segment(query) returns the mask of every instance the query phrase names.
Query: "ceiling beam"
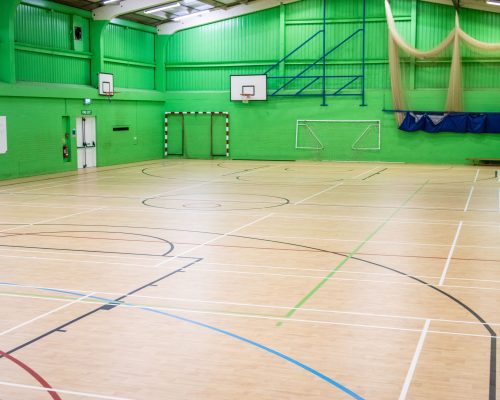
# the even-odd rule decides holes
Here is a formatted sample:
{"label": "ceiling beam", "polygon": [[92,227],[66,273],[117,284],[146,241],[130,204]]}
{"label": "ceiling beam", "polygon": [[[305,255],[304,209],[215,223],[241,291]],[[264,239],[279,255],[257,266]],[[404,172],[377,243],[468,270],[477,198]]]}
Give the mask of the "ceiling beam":
{"label": "ceiling beam", "polygon": [[93,20],[111,20],[122,15],[154,7],[163,5],[167,5],[171,3],[176,3],[178,0],[123,0],[116,4],[111,4],[98,8],[93,11]]}
{"label": "ceiling beam", "polygon": [[[491,6],[482,1],[472,0],[460,0],[460,9],[467,8],[474,9],[478,10],[491,12],[500,13],[500,7],[496,6]],[[454,6],[453,0],[421,0],[423,1],[432,3],[436,3],[450,6]]]}
{"label": "ceiling beam", "polygon": [[177,22],[168,22],[158,26],[158,34],[169,35],[181,30],[216,22],[244,15],[278,6],[282,4],[286,4],[296,2],[301,0],[257,0],[251,3],[236,5],[226,9],[221,9],[215,10],[203,15],[190,17]]}

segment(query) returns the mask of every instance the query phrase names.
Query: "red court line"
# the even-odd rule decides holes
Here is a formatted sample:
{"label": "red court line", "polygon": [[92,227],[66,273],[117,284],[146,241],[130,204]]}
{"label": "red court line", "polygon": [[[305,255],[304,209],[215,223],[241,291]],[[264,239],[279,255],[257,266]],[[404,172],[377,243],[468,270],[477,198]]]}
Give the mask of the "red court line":
{"label": "red court line", "polygon": [[43,388],[47,389],[48,394],[50,395],[53,400],[62,400],[58,393],[52,388],[48,382],[35,371],[27,365],[21,361],[16,358],[5,352],[0,350],[0,355],[11,361],[23,369],[37,381],[38,381]]}
{"label": "red court line", "polygon": [[[210,247],[239,248],[243,249],[260,250],[285,251],[298,252],[305,252],[318,253],[322,252],[321,250],[305,249],[294,249],[282,248],[264,247],[250,246],[232,245],[210,244],[206,244],[203,246]],[[368,256],[390,257],[413,258],[431,259],[442,260],[446,260],[448,257],[438,256],[413,255],[411,254],[407,255],[399,254],[377,253],[364,253],[360,252],[356,254]],[[454,260],[463,261],[497,262],[499,262],[500,260],[494,259],[465,258],[453,257]],[[175,242],[176,245],[201,245],[201,243]],[[352,251],[348,250],[344,251],[336,250],[336,252],[347,255]],[[341,256],[341,254],[336,254]]]}

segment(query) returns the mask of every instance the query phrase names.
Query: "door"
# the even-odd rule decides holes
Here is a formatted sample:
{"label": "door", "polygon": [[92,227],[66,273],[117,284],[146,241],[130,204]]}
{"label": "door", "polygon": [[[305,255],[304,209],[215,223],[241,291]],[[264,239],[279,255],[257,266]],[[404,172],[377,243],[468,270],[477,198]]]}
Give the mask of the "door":
{"label": "door", "polygon": [[95,117],[79,117],[76,124],[77,130],[77,150],[78,168],[96,167],[96,124]]}

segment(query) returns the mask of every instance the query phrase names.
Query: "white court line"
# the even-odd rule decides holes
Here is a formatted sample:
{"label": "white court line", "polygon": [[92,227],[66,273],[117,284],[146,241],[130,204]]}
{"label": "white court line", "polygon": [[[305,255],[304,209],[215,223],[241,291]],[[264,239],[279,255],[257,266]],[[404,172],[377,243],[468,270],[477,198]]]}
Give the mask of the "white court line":
{"label": "white court line", "polygon": [[[321,272],[330,272],[332,269],[310,268],[300,268],[277,266],[266,265],[244,264],[226,263],[216,262],[207,262],[202,260],[197,265],[216,265],[225,266],[244,267],[248,267],[262,269],[268,269],[287,270],[298,271]],[[398,276],[388,272],[373,272],[357,271],[339,270],[336,274],[349,274],[366,275],[385,276],[383,277],[392,276]],[[500,280],[487,280],[483,279],[463,278],[446,278],[449,280],[473,281],[477,282],[500,283]],[[428,279],[439,279],[439,276],[417,275],[411,275],[417,278]]]}
{"label": "white court line", "polygon": [[[287,322],[286,321],[301,323],[326,325],[335,326],[341,326],[394,331],[405,332],[421,332],[421,329],[368,324],[352,323],[305,319],[289,318],[253,314],[243,314],[239,313],[198,310],[183,308],[156,306],[123,303],[114,305],[117,307],[147,310],[158,310],[172,312],[182,312],[206,315],[221,316],[239,318],[245,318]],[[428,333],[457,336],[485,338],[490,339],[491,335],[467,333],[461,332],[447,331],[429,330]],[[66,301],[59,299],[44,299],[42,300],[61,301]],[[99,304],[106,303],[97,301],[91,304]],[[36,299],[40,300],[40,298],[34,297]],[[28,295],[23,297],[29,298]],[[21,297],[19,296],[11,296],[14,297]]]}
{"label": "white court line", "polygon": [[473,192],[475,187],[473,185],[470,190],[469,195],[464,208],[463,211],[466,212],[467,212],[469,207]]}
{"label": "white court line", "polygon": [[58,261],[67,263],[70,262],[73,264],[87,263],[90,264],[103,264],[112,266],[114,265],[125,266],[130,266],[130,267],[143,269],[144,268],[154,268],[154,266],[141,264],[123,263],[107,261],[98,261],[80,260],[76,260],[68,258],[52,258],[48,257],[28,256],[12,255],[8,255],[0,254],[0,258],[12,258],[25,259],[49,261]]}
{"label": "white court line", "polygon": [[[215,183],[222,180],[223,183],[224,174],[211,180],[196,184],[171,190],[154,195],[150,195],[141,199],[143,200],[147,200],[164,196],[164,195],[169,194],[176,192],[190,189],[206,185]],[[267,170],[278,167],[280,165],[271,165],[256,170],[252,170],[245,173],[240,174],[239,176],[247,175],[267,168]]]}
{"label": "white court line", "polygon": [[45,224],[49,222],[53,222],[58,220],[67,218],[87,213],[104,209],[105,207],[97,207],[99,208],[95,208],[88,210],[72,214],[62,216],[45,220],[39,221],[33,223],[25,224],[11,228],[0,230],[0,233],[14,230],[23,228],[24,227],[30,227],[41,224]]}
{"label": "white court line", "polygon": [[239,231],[245,228],[255,224],[272,216],[275,213],[270,213],[249,223],[239,227],[231,231],[217,236],[201,244],[186,250],[169,259],[163,261],[155,265],[159,267],[179,258],[180,257],[206,245],[226,237]]}
{"label": "white court line", "polygon": [[473,182],[476,183],[478,179],[480,171],[479,167],[476,172],[476,174],[474,178]]}
{"label": "white court line", "polygon": [[[126,267],[130,267],[139,269],[158,268],[153,265],[125,263],[103,261],[73,260],[61,258],[56,258],[29,256],[9,255],[0,254],[0,258],[11,258],[28,259],[54,261],[66,262],[70,261],[75,264],[102,264],[112,266],[116,265]],[[284,267],[261,265],[239,264],[214,263],[201,261],[198,265],[217,265],[238,267],[236,266],[266,269],[317,272],[331,272],[327,269],[299,268]],[[375,276],[381,276],[385,277],[394,275],[387,273],[364,272],[358,271],[338,271],[338,274],[349,274]],[[447,278],[448,281],[453,280],[492,283],[500,283],[500,280],[491,280],[467,278]],[[489,290],[498,290],[494,288],[457,285],[445,285],[449,287],[471,289],[481,288]],[[413,275],[414,277],[424,279],[439,279],[439,276]],[[238,271],[210,270],[206,271],[216,271],[240,273],[250,273],[252,272]],[[60,254],[57,252],[41,252],[39,253]],[[284,275],[285,276],[301,277],[303,275],[290,275]],[[367,280],[374,282],[381,282],[374,280]],[[399,283],[394,280],[394,284]],[[69,255],[74,253],[65,253]],[[355,278],[351,280],[357,281]]]}
{"label": "white court line", "polygon": [[[358,239],[323,238],[293,236],[271,235],[264,235],[257,237],[249,237],[249,239],[271,238],[282,239],[298,239],[305,240],[324,241],[337,242],[360,243],[364,240]],[[387,241],[373,240],[369,243],[401,245],[433,247],[444,247],[448,248],[450,244],[440,244],[420,242],[407,242]],[[494,249],[499,249],[499,246],[489,246],[467,245],[459,245],[456,247],[465,248]],[[295,247],[299,247],[306,246],[305,250],[307,250],[307,246],[299,243],[291,243],[281,242],[280,244]],[[319,253],[321,252],[326,254],[333,250],[321,249],[316,249],[318,250],[310,249],[311,253],[315,251]],[[377,254],[370,254],[370,256],[398,256],[405,257],[405,255]],[[349,251],[336,250],[337,253],[349,253]],[[498,224],[490,227],[494,228],[498,228]],[[364,254],[360,252],[359,254]]]}
{"label": "white court line", "polygon": [[[277,214],[275,217],[285,219],[308,219],[358,221],[385,221],[384,217],[369,217],[361,216],[341,215],[333,216],[313,214],[303,213],[295,213],[293,214]],[[400,218],[395,218],[391,221],[402,223],[429,225],[456,225],[456,220],[432,220],[422,219]],[[22,207],[39,208],[86,208],[82,205],[69,206],[59,205],[51,205],[23,204]],[[158,209],[158,212],[171,213],[188,212],[193,215],[214,215],[214,212],[208,212],[188,210],[164,210]],[[498,223],[490,223],[483,221],[468,220],[463,224],[474,226],[498,227]],[[134,208],[128,207],[117,207],[107,206],[106,209],[111,211],[116,210],[130,209],[138,213],[150,213],[150,211],[146,211],[141,207]],[[244,209],[239,211],[227,211],[224,215],[249,216],[257,216],[261,214],[256,212],[246,213]],[[157,229],[159,228],[143,227],[129,227],[136,229]],[[8,205],[17,206],[17,204],[7,203],[0,202],[0,205]],[[86,225],[89,226],[99,226],[97,225]],[[88,209],[91,207],[85,207]]]}
{"label": "white court line", "polygon": [[[209,272],[238,274],[249,275],[253,275],[276,276],[290,278],[298,278],[315,279],[322,278],[321,276],[307,275],[284,274],[280,274],[261,272],[230,271],[228,270],[212,270],[203,268],[205,269],[197,269],[196,272],[199,273]],[[343,278],[336,276],[337,277],[324,278],[324,280],[334,280],[352,282],[362,282],[377,283],[387,285],[415,286],[422,285],[429,286],[433,285],[432,283],[422,284],[424,283],[410,281],[406,282],[382,280],[365,279]],[[481,290],[500,291],[500,288],[488,287],[480,287],[457,285],[437,285],[446,288],[455,288],[477,290]],[[399,279],[403,280],[405,277],[400,275]]]}
{"label": "white court line", "polygon": [[32,323],[43,318],[55,313],[59,311],[83,300],[95,294],[95,292],[91,293],[70,302],[69,303],[50,311],[29,320],[2,332],[0,332],[0,337],[12,332],[16,330]]}
{"label": "white court line", "polygon": [[452,244],[446,261],[445,266],[441,275],[438,286],[442,286],[445,280],[446,276],[454,251],[462,228],[463,222],[464,221],[460,221],[459,225],[458,225],[454,239]]}
{"label": "white court line", "polygon": [[0,385],[33,390],[63,394],[76,395],[84,397],[101,399],[108,400],[133,400],[135,399],[96,394],[89,393],[76,391],[66,390],[62,389],[54,388],[50,390],[49,389],[37,386],[28,385],[9,382],[4,381],[0,381]]}
{"label": "white court line", "polygon": [[318,196],[342,185],[343,183],[344,182],[340,182],[324,190],[305,198],[299,201],[294,203],[294,205],[297,205],[302,203],[313,198]]}
{"label": "white court line", "polygon": [[[447,323],[483,326],[487,325],[494,326],[500,326],[500,322],[496,323],[483,323],[476,321],[470,321],[446,319],[384,314],[349,311],[334,310],[307,308],[300,308],[301,311],[313,312],[316,313],[350,315],[368,317],[422,321],[428,320],[440,323]],[[271,309],[298,309],[293,306],[283,306],[277,305],[231,302],[191,299],[173,297],[151,296],[135,294],[126,297],[141,299],[175,301],[193,303],[224,305]],[[57,297],[43,297],[27,294],[4,293],[0,292],[0,297],[26,298],[35,300],[65,302],[66,304],[74,300]],[[77,289],[43,288],[38,286],[24,285],[16,285],[0,284],[0,286],[12,288],[47,289],[55,291],[75,292],[83,294],[86,290]],[[132,304],[123,303],[119,305],[130,307],[145,307],[169,310],[200,312],[218,312],[216,311],[197,310],[182,308],[174,308],[163,306],[159,306]],[[101,291],[95,291],[86,295],[85,297],[96,295],[103,296],[103,295],[116,297],[126,296],[126,293]],[[94,304],[104,302],[96,299],[81,300],[86,304]],[[245,316],[249,314],[229,313],[240,316]],[[266,316],[276,318],[284,318],[282,317]],[[297,320],[300,321],[312,321],[310,320]]]}
{"label": "white court line", "polygon": [[412,360],[404,382],[402,390],[399,397],[399,400],[405,400],[407,396],[409,388],[411,384],[413,377],[425,340],[430,324],[430,320],[426,320],[422,331]]}

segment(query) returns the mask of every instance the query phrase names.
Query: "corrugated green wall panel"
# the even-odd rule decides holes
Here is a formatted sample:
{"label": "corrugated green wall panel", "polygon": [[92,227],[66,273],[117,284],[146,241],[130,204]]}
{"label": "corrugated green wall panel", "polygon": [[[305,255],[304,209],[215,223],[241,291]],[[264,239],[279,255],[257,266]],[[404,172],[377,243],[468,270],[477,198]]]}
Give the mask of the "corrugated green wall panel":
{"label": "corrugated green wall panel", "polygon": [[[303,0],[286,6],[286,19],[295,21],[299,20],[322,19],[323,15],[323,0]],[[338,19],[348,19],[362,16],[362,2],[358,0],[352,1],[329,1],[327,4],[327,18]],[[366,7],[366,15],[370,18],[376,18],[385,17],[385,10],[383,1],[368,0]],[[411,0],[400,0],[393,2],[393,12],[395,16],[405,15],[409,15],[411,8]]]}
{"label": "corrugated green wall panel", "polygon": [[230,75],[236,75],[257,74],[262,72],[263,67],[254,67],[235,67],[213,68],[171,68],[167,69],[167,90],[175,91],[180,90],[192,91],[199,90],[208,90],[212,91],[217,90],[229,90],[230,82]]}
{"label": "corrugated green wall panel", "polygon": [[446,38],[454,27],[455,23],[455,15],[453,7],[420,1],[417,8],[417,41],[416,46],[418,49],[427,50],[434,47]]}
{"label": "corrugated green wall panel", "polygon": [[71,84],[90,85],[90,60],[83,58],[74,58],[47,54],[35,53],[18,50],[16,52],[16,80],[25,81]]}
{"label": "corrugated green wall panel", "polygon": [[473,88],[480,88],[484,89],[489,88],[500,88],[500,61],[496,62],[468,63],[463,64],[463,78],[464,88],[468,89]]}
{"label": "corrugated green wall panel", "polygon": [[117,88],[125,88],[142,89],[153,90],[155,85],[155,72],[154,68],[109,62],[105,62],[105,71],[114,75],[114,83]]}
{"label": "corrugated green wall panel", "polygon": [[268,10],[188,30],[179,32],[173,36],[169,44],[167,54],[167,64],[210,62],[235,62],[240,60],[251,61],[278,59],[279,53],[279,8],[273,8]]}
{"label": "corrugated green wall panel", "polygon": [[22,4],[18,6],[16,15],[15,36],[16,42],[42,47],[46,47],[55,49],[72,50],[72,21],[70,15],[47,9]]}
{"label": "corrugated green wall panel", "polygon": [[155,50],[155,35],[151,33],[113,24],[109,24],[104,33],[104,37],[105,57],[148,63],[154,63],[155,59],[154,48]]}
{"label": "corrugated green wall panel", "polygon": [[450,68],[450,63],[424,63],[419,65],[416,69],[416,89],[423,88],[448,88],[449,84]]}

